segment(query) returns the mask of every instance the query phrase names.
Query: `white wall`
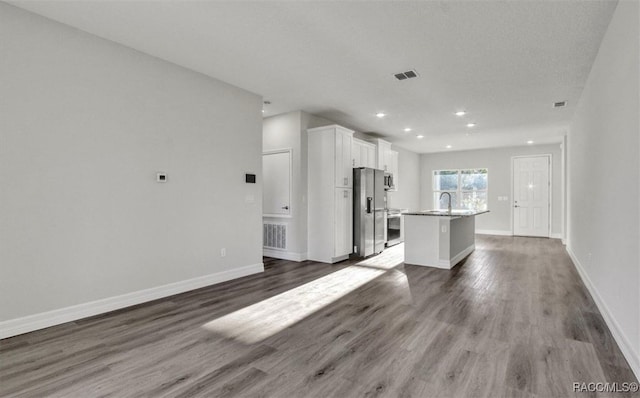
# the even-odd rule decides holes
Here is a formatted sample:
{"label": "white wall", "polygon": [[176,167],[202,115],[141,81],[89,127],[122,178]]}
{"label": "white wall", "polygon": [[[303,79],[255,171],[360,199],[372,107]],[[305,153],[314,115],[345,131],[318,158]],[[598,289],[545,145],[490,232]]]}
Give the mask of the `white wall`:
{"label": "white wall", "polygon": [[306,260],[307,256],[307,152],[307,129],[335,123],[326,119],[300,111],[296,111],[264,118],[263,123],[263,151],[267,151],[283,149],[292,149],[292,178],[291,201],[291,212],[290,217],[264,217],[264,222],[274,222],[287,225],[287,249],[283,251],[267,249],[264,253],[269,256],[297,261]]}
{"label": "white wall", "polygon": [[[183,281],[214,275],[231,276],[262,269],[261,215],[261,97],[243,90],[0,2],[0,190],[0,315],[1,327],[16,327],[18,318],[172,284],[174,291],[194,285]],[[258,184],[244,184],[244,172],[258,173]],[[155,171],[167,171],[169,183],[155,183]],[[221,259],[220,249],[225,247],[227,255]]]}
{"label": "white wall", "polygon": [[302,136],[301,131],[301,112],[297,111],[266,118],[263,121],[263,151],[268,151],[284,149],[291,149],[292,167],[290,217],[263,217],[264,222],[275,222],[287,225],[286,253],[268,252],[264,254],[301,261],[306,258],[306,199],[306,185],[303,180],[303,175],[306,182],[306,171],[302,167],[303,149],[301,145]]}
{"label": "white wall", "polygon": [[416,211],[420,210],[420,155],[402,148],[392,145],[392,149],[399,153],[398,166],[399,182],[397,191],[389,191],[387,194],[388,208],[407,209],[412,211]]}
{"label": "white wall", "polygon": [[568,143],[568,249],[615,337],[635,372],[640,378],[640,292],[639,217],[640,199],[638,185],[640,170],[638,156],[640,128],[639,117],[639,20],[639,2],[620,1],[610,23],[589,76],[572,122]]}
{"label": "white wall", "polygon": [[[489,175],[488,189],[489,193],[488,208],[490,212],[476,217],[476,230],[488,232],[508,234],[512,232],[511,211],[512,196],[511,189],[511,160],[513,156],[521,156],[541,154],[552,154],[552,195],[551,234],[555,237],[560,237],[562,233],[562,187],[561,146],[557,145],[535,145],[466,151],[459,151],[425,154],[421,154],[421,209],[434,209],[432,189],[432,170],[447,169],[476,168],[487,168]],[[506,196],[510,199],[506,201],[498,201],[498,196]]]}

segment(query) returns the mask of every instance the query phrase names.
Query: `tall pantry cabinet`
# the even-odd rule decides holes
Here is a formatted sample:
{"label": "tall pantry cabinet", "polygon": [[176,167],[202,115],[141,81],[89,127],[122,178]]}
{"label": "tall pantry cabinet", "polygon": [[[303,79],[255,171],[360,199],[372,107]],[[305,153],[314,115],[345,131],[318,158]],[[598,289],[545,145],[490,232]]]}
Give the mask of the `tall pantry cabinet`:
{"label": "tall pantry cabinet", "polygon": [[333,263],[347,259],[352,251],[352,221],[353,197],[352,186],[353,182],[352,159],[353,131],[337,125],[329,125],[308,130],[308,259],[328,263]]}

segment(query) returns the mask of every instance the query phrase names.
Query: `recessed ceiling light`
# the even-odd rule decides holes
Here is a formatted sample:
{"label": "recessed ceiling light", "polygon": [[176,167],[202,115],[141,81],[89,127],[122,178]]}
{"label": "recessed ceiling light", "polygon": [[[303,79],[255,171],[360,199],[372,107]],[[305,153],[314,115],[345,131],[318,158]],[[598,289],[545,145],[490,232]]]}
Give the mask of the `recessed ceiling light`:
{"label": "recessed ceiling light", "polygon": [[530,140],[526,142],[528,143],[526,144],[530,144],[529,145],[534,143],[534,141]]}
{"label": "recessed ceiling light", "polygon": [[265,111],[266,110],[262,109],[262,113],[265,113]]}
{"label": "recessed ceiling light", "polygon": [[452,145],[446,145],[446,149],[451,149],[452,147]]}
{"label": "recessed ceiling light", "polygon": [[412,131],[412,129],[407,127],[408,128],[404,128],[404,132],[408,132]]}
{"label": "recessed ceiling light", "polygon": [[462,110],[460,111],[455,112],[455,115],[460,117],[465,115],[466,113],[466,112]]}
{"label": "recessed ceiling light", "polygon": [[376,114],[376,117],[381,118],[385,117],[387,115],[384,113],[380,112]]}
{"label": "recessed ceiling light", "polygon": [[416,138],[420,139],[424,138],[424,135],[417,135]]}
{"label": "recessed ceiling light", "polygon": [[466,127],[471,128],[475,127],[476,125],[476,123],[468,123],[466,126]]}

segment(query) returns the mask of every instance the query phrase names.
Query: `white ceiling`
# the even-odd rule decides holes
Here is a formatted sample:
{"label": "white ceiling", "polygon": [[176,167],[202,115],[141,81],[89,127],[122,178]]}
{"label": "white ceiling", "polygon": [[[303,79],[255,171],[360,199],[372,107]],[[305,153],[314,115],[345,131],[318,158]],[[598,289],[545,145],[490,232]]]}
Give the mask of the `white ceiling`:
{"label": "white ceiling", "polygon": [[[566,131],[601,41],[616,5],[616,1],[461,1],[371,2],[175,1],[12,1],[14,5],[216,78],[260,95],[273,103],[266,107],[266,116],[300,109],[329,119],[359,131],[377,133],[399,146],[421,153],[444,151],[447,144],[453,150],[522,145],[529,139],[539,143],[559,142]],[[417,79],[398,81],[392,75],[414,68],[420,75]],[[567,99],[567,107],[554,110],[551,103]],[[459,108],[469,112],[462,119],[452,114]],[[378,111],[388,113],[382,120],[375,117]],[[469,122],[478,123],[472,130],[464,126]],[[409,134],[403,131],[404,127],[413,128]],[[416,138],[417,133],[426,136],[421,140]]]}

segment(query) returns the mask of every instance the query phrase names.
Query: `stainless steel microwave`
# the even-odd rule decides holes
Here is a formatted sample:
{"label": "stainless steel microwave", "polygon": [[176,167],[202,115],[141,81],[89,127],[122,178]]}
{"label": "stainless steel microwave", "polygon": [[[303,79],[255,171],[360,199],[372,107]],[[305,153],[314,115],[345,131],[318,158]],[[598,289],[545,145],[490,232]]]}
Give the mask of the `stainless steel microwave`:
{"label": "stainless steel microwave", "polygon": [[393,174],[389,173],[390,172],[385,172],[384,175],[384,189],[387,190],[391,190],[395,189],[394,179],[393,178]]}

